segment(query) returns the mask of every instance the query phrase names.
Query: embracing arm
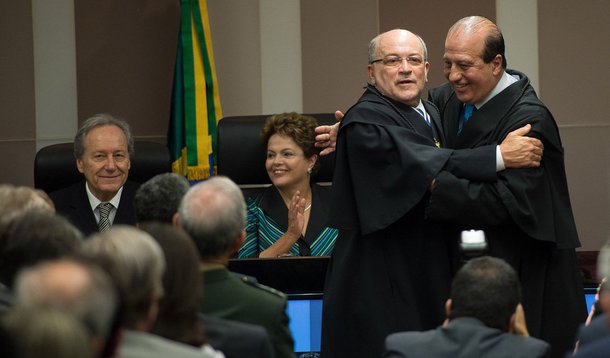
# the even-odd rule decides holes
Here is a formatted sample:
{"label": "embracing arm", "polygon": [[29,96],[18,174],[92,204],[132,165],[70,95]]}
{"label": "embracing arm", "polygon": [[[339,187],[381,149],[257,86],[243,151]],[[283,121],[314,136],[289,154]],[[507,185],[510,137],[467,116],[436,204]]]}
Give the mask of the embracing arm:
{"label": "embracing arm", "polygon": [[[526,125],[511,132],[510,132],[500,145],[491,144],[473,148],[454,150],[443,170],[447,171],[460,178],[478,181],[496,181],[498,172],[505,169],[513,168],[535,168],[540,166],[543,150],[543,143],[538,138],[525,136],[531,131],[531,124]],[[499,171],[498,164],[499,159],[503,164]]]}
{"label": "embracing arm", "polygon": [[[543,144],[538,138],[525,136],[532,130],[529,124],[510,132],[501,145],[488,145],[470,149],[459,149],[454,151],[444,169],[459,177],[471,180],[490,181],[496,180],[496,173],[507,168],[524,168],[540,166],[543,150]],[[316,127],[316,147],[325,148],[319,153],[323,156],[335,151],[337,136],[339,128],[339,123],[332,125],[325,125]],[[338,122],[343,118],[343,113],[336,110],[335,115]]]}

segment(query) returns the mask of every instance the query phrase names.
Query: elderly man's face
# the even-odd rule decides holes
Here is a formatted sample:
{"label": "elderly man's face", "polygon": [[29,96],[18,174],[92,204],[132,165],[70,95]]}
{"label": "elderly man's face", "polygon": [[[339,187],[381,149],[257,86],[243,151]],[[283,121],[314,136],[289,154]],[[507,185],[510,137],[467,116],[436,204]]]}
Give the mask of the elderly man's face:
{"label": "elderly man's face", "polygon": [[369,82],[375,86],[383,95],[411,106],[417,106],[420,101],[422,91],[427,81],[427,72],[429,68],[429,63],[425,61],[423,48],[419,39],[413,34],[405,30],[394,30],[381,35],[378,41],[375,60],[381,60],[368,65]]}
{"label": "elderly man's face", "polygon": [[105,125],[94,128],[88,133],[84,139],[84,152],[81,158],[77,159],[77,165],[79,172],[83,173],[91,191],[100,201],[108,201],[116,194],[126,181],[130,167],[127,139],[122,130],[118,127],[114,125]]}
{"label": "elderly man's face", "polygon": [[486,35],[486,31],[468,32],[457,31],[448,35],[445,43],[444,66],[443,68],[445,77],[451,85],[457,97],[461,102],[466,103],[475,104],[483,100],[493,89],[499,80],[499,76],[503,70],[502,65],[502,58],[499,54],[489,63],[485,63],[482,57]]}

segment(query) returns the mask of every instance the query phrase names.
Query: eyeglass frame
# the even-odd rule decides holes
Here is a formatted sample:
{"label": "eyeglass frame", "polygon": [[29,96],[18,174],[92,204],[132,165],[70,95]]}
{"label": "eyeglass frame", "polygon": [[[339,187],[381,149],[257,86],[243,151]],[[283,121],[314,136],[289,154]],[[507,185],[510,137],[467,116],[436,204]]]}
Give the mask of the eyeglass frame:
{"label": "eyeglass frame", "polygon": [[[393,68],[401,66],[405,60],[410,66],[420,66],[425,64],[426,60],[422,58],[413,56],[409,56],[405,58],[397,55],[387,55],[382,58],[370,61],[369,64],[373,64],[381,61],[384,66]],[[400,60],[394,65],[385,63],[386,58],[394,58]],[[417,61],[414,63],[411,61]]]}

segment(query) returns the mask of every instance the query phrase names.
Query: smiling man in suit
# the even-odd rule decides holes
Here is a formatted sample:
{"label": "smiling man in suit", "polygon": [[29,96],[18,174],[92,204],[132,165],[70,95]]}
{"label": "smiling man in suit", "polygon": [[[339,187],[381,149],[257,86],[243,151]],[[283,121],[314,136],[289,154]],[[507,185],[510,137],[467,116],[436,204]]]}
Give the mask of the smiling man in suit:
{"label": "smiling man in suit", "polygon": [[134,152],[134,145],[129,126],[125,121],[115,118],[108,114],[96,114],[85,121],[77,131],[74,142],[74,154],[78,170],[84,175],[85,180],[50,194],[58,213],[66,217],[86,235],[99,231],[106,231],[114,224],[135,225],[135,214],[133,206],[133,199],[139,184],[127,181],[129,170],[131,165],[130,158]]}

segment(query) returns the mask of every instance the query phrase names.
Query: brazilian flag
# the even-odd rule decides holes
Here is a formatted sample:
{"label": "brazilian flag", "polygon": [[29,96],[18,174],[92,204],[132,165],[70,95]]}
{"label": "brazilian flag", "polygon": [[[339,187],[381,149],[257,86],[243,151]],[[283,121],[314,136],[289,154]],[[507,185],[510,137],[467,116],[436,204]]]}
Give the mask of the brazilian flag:
{"label": "brazilian flag", "polygon": [[211,37],[206,0],[181,0],[181,25],[174,76],[174,80],[172,92],[172,106],[167,141],[172,162],[172,171],[185,176],[192,181],[203,180],[216,173],[216,159],[214,151],[216,147],[217,131],[217,122],[222,116],[220,101],[213,57]]}

